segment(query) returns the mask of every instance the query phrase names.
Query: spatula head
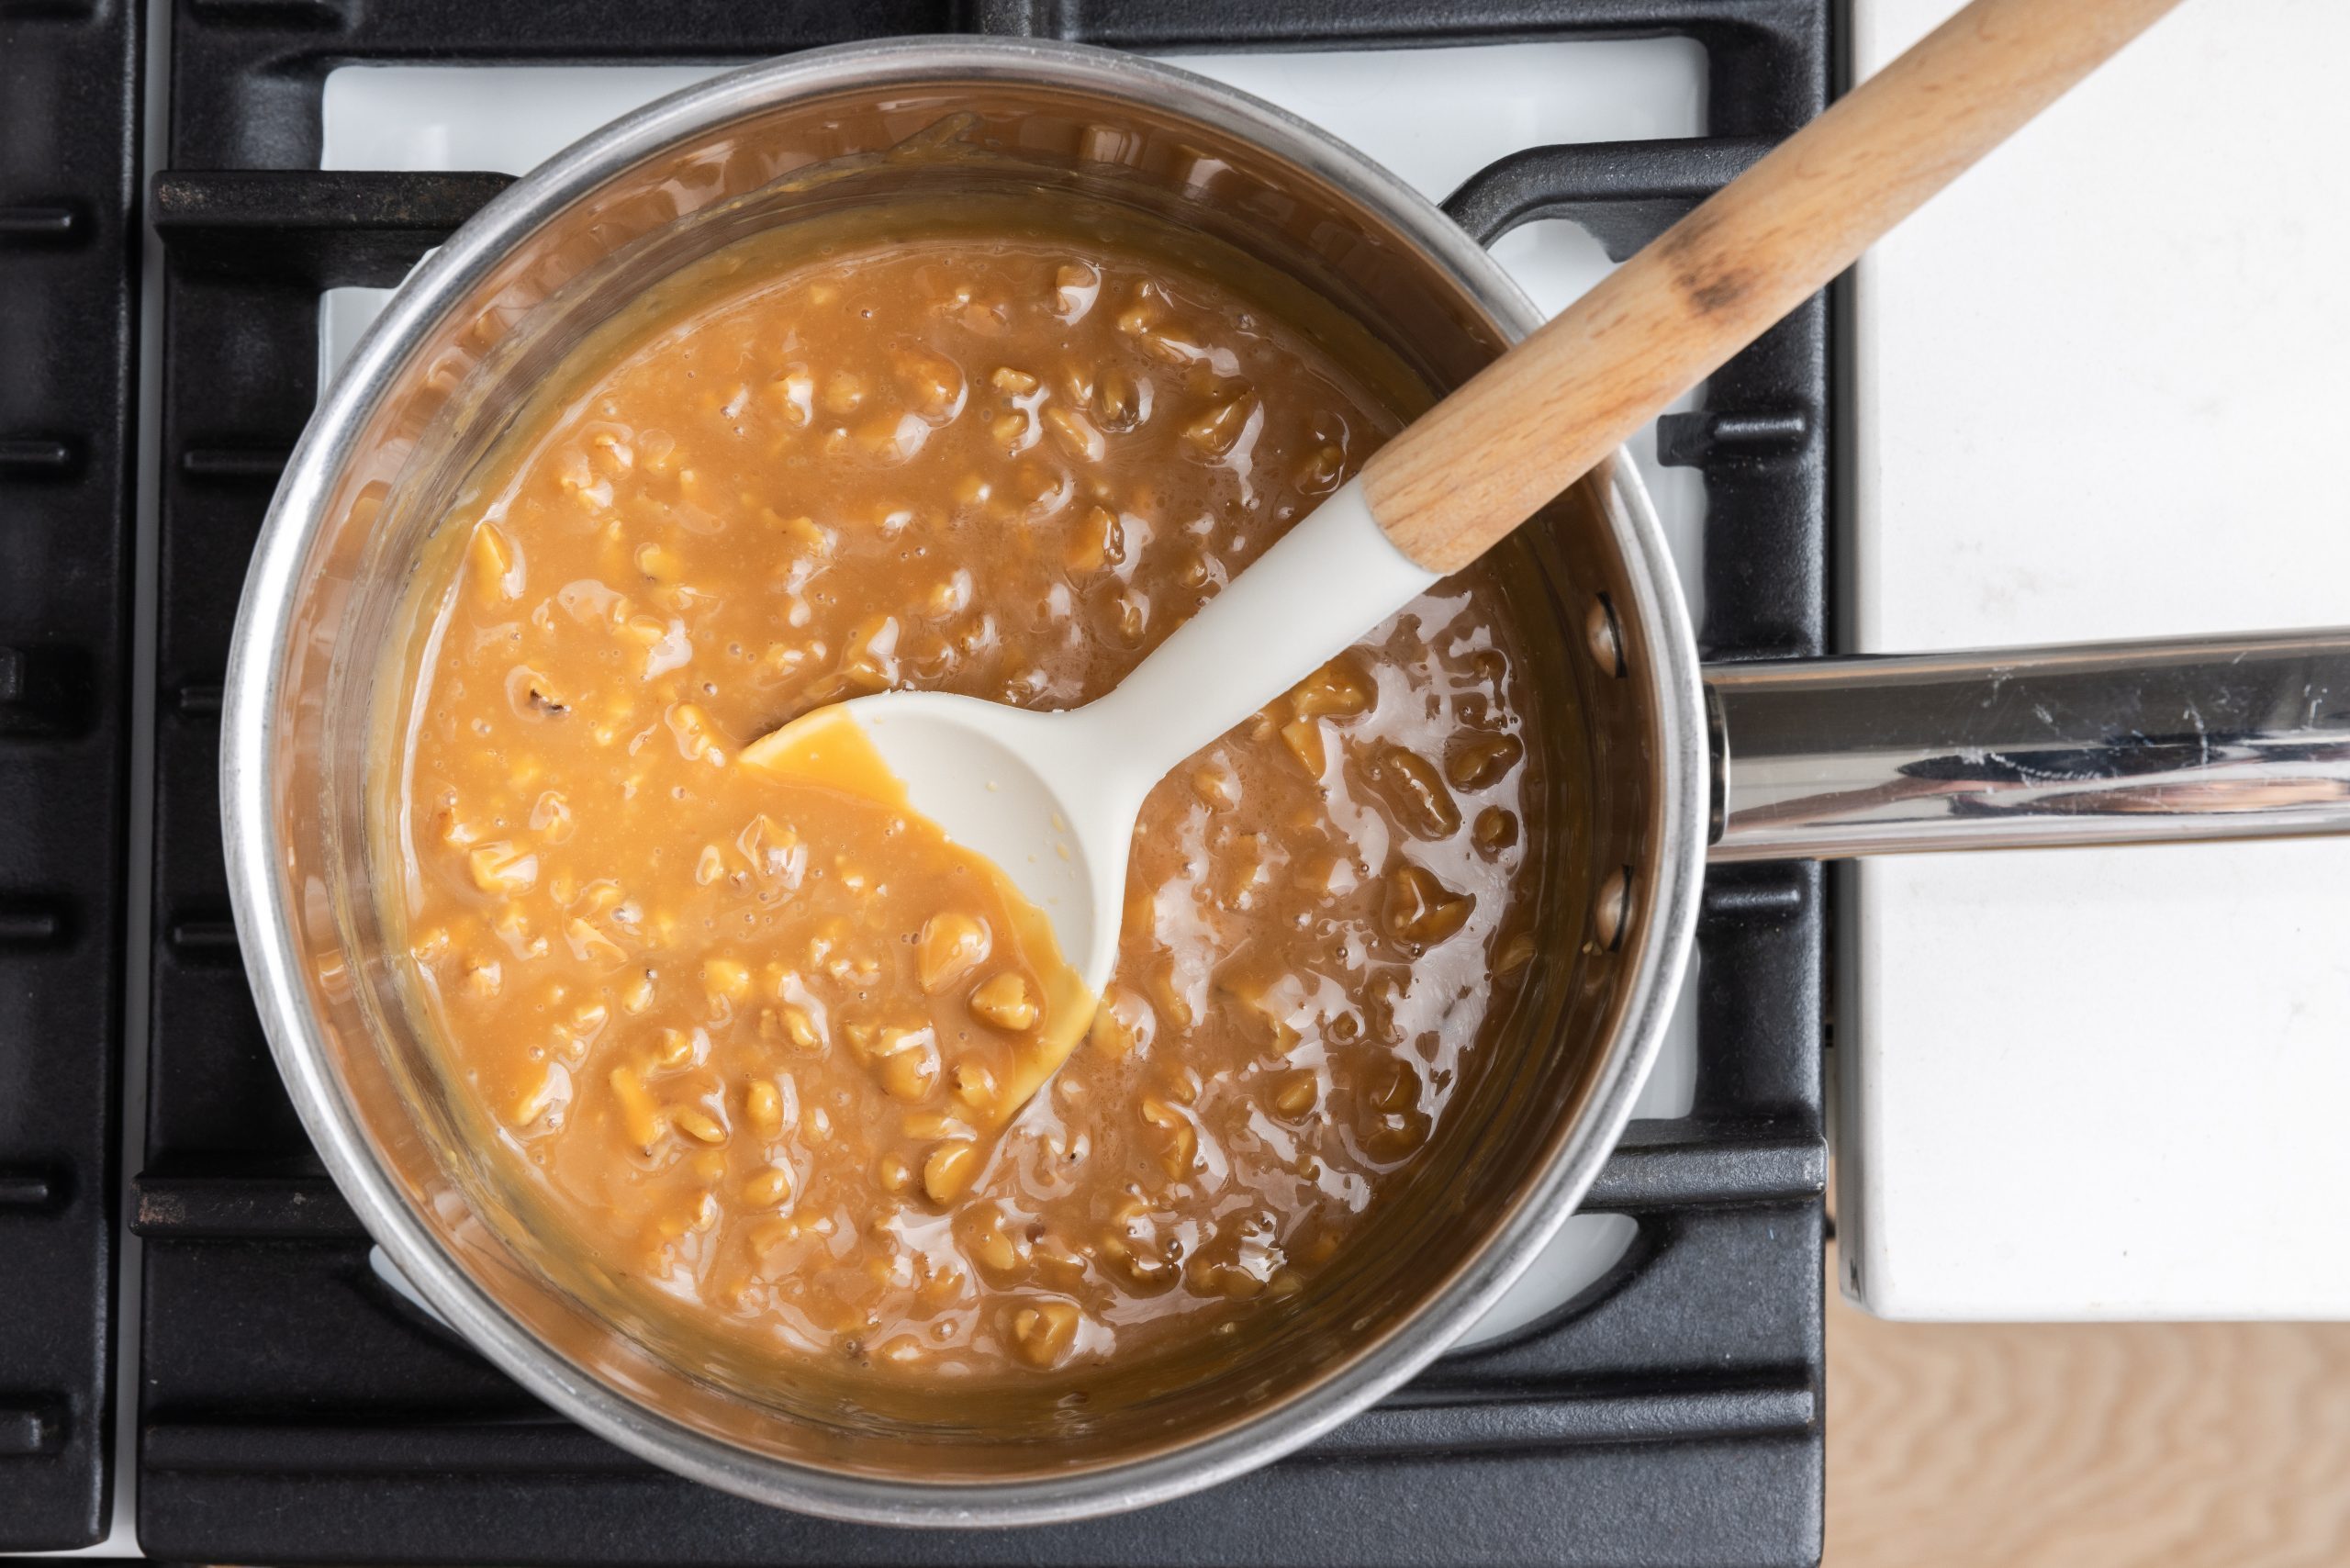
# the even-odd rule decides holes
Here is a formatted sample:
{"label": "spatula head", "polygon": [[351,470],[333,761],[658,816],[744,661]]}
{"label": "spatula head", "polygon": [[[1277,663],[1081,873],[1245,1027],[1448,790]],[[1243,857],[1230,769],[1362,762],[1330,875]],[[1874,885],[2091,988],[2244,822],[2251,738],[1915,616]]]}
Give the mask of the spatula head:
{"label": "spatula head", "polygon": [[1006,1083],[1003,1103],[1014,1108],[1049,1077],[1084,1033],[1114,963],[1135,805],[1111,783],[1117,770],[1087,762],[1081,717],[1032,712],[969,698],[928,692],[891,692],[819,709],[754,742],[740,754],[742,763],[784,778],[856,793],[927,819],[957,847],[988,860],[1036,920],[1022,942],[1045,961],[1047,1024],[1024,1083]]}

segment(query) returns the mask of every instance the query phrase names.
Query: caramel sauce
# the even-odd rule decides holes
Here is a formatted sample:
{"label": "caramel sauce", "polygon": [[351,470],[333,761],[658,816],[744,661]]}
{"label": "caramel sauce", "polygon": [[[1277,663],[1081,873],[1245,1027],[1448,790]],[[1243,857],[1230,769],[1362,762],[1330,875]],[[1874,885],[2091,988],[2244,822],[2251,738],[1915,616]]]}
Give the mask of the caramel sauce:
{"label": "caramel sauce", "polygon": [[[801,810],[813,811],[834,846],[859,813],[825,816],[823,796],[841,793],[885,808],[884,836],[855,850],[893,878],[934,874],[950,865],[990,886],[989,913],[946,906],[923,920],[917,936],[916,978],[924,994],[934,997],[962,984],[995,956],[1000,943],[1014,969],[999,969],[969,988],[968,1005],[990,1029],[960,1032],[949,1080],[957,1106],[953,1139],[989,1142],[1061,1065],[1090,1027],[1100,1001],[1060,951],[1049,918],[998,864],[953,842],[941,827],[912,808],[906,786],[845,708],[832,704],[803,715],[743,749],[739,762],[818,796]],[[934,1201],[946,1202],[960,1191],[959,1183],[932,1181],[934,1168],[973,1170],[982,1151],[941,1144],[924,1154],[924,1190]]]}
{"label": "caramel sauce", "polygon": [[425,575],[395,815],[402,877],[388,896],[452,1082],[497,1126],[500,1154],[579,1248],[638,1282],[671,1313],[756,1354],[917,1380],[1027,1378],[1146,1356],[1231,1326],[1306,1290],[1426,1149],[1531,956],[1532,739],[1500,591],[1481,567],[1450,579],[1169,776],[1145,803],[1134,845],[1118,968],[1072,1057],[1024,1106],[1019,1071],[1053,1031],[1054,962],[1000,878],[888,801],[742,765],[744,745],[822,704],[893,686],[940,689],[1031,707],[1070,708],[1106,690],[1399,427],[1398,414],[1314,337],[1189,263],[1096,233],[1009,226],[985,233],[910,221],[903,233],[815,253],[722,252],[630,331],[593,342],[474,476]]}

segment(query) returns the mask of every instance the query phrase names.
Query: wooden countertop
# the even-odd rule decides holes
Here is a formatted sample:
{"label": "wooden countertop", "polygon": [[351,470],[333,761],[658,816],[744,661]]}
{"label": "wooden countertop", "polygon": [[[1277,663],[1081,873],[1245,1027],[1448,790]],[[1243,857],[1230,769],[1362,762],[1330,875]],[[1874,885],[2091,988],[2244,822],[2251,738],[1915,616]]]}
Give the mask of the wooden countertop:
{"label": "wooden countertop", "polygon": [[1831,1248],[1827,1331],[1827,1568],[2282,1568],[2350,1563],[2350,1324],[1918,1325],[1882,1322],[1852,1306],[1836,1292]]}

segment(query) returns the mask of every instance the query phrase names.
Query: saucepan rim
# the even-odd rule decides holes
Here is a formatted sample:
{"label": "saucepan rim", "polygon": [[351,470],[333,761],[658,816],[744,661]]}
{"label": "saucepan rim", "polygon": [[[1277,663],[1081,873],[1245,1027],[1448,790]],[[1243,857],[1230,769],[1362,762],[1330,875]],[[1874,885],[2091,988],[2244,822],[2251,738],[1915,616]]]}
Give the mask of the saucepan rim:
{"label": "saucepan rim", "polygon": [[944,37],[834,46],[752,65],[676,93],[593,132],[510,186],[458,230],[399,289],[334,380],[292,456],[258,539],[238,617],[224,694],[221,788],[230,895],[247,969],[273,1054],[302,1121],[339,1188],[392,1260],[464,1338],[534,1394],[622,1449],[731,1493],[821,1517],[891,1526],[1035,1525],[1089,1518],[1168,1500],[1237,1475],[1300,1447],[1399,1385],[1448,1348],[1496,1302],[1577,1205],[1620,1133],[1663,1034],[1693,936],[1705,843],[1706,760],[1697,655],[1673,566],[1645,491],[1628,458],[1614,464],[1612,517],[1633,600],[1614,608],[1638,629],[1659,746],[1646,760],[1659,843],[1640,929],[1626,937],[1621,1022],[1595,1066],[1586,1105],[1523,1201],[1443,1288],[1381,1340],[1282,1401],[1204,1438],[1122,1463],[1037,1477],[949,1484],[838,1473],[745,1450],[666,1416],[599,1380],[541,1340],[467,1274],[417,1212],[382,1159],[342,1085],[301,972],[295,900],[274,821],[276,713],[305,573],[337,483],[372,415],[451,308],[549,222],[624,168],[749,116],[805,97],[979,80],[1095,93],[1208,123],[1348,192],[1446,270],[1514,338],[1539,323],[1539,312],[1489,255],[1422,196],[1349,145],[1249,95],[1162,62],[1084,46],[1038,40]]}

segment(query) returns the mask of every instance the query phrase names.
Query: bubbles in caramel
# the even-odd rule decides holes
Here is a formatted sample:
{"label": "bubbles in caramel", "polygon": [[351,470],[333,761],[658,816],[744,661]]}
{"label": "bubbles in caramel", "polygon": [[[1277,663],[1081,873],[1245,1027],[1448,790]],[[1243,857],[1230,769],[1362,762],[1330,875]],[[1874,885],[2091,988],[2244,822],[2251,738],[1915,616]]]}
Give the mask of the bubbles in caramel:
{"label": "bubbles in caramel", "polygon": [[1028,1378],[1157,1354],[1306,1294],[1427,1148],[1531,956],[1536,745],[1501,596],[1482,567],[1447,582],[1172,773],[1145,804],[1133,849],[1119,964],[1072,1057],[1024,1105],[1013,1087],[1051,1011],[1047,969],[1000,884],[888,803],[744,767],[744,745],[820,704],[890,687],[936,688],[1033,707],[1071,707],[1101,693],[1364,461],[1400,420],[1322,341],[1197,267],[1099,231],[909,222],[885,238],[792,251],[735,246],[583,348],[467,484],[426,567],[397,764],[398,885],[386,895],[449,1078],[497,1130],[499,1157],[576,1247],[695,1327],[757,1354],[917,1379]]}

